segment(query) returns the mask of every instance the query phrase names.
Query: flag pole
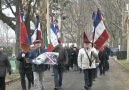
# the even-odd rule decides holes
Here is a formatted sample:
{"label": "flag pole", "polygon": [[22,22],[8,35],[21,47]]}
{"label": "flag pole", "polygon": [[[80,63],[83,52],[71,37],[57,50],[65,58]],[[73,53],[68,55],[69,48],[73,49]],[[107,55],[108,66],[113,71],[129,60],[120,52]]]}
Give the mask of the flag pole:
{"label": "flag pole", "polygon": [[46,15],[47,21],[47,29],[48,41],[50,40],[50,14],[49,16],[50,12],[50,7],[49,9],[50,4],[50,0],[47,0],[47,17]]}

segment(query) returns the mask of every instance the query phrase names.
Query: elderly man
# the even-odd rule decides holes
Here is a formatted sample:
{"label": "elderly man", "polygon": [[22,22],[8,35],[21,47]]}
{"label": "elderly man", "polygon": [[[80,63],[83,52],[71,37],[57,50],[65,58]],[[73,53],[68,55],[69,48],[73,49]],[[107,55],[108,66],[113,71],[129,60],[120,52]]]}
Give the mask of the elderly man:
{"label": "elderly man", "polygon": [[[3,52],[3,48],[1,46],[0,48],[0,90],[5,90],[5,80],[6,72],[10,72],[9,73],[10,76],[11,73],[11,67],[10,63],[8,59],[8,56]],[[6,70],[7,70],[8,71],[6,71]]]}
{"label": "elderly man", "polygon": [[79,69],[80,67],[83,71],[84,75],[84,79],[85,83],[84,87],[86,90],[90,90],[92,86],[93,78],[93,71],[96,67],[95,63],[95,59],[93,58],[97,58],[98,60],[98,53],[96,49],[91,47],[92,46],[90,41],[86,41],[85,43],[84,41],[84,48],[82,48],[79,50],[78,59],[78,63]]}
{"label": "elderly man", "polygon": [[[44,72],[45,70],[46,72],[47,68],[45,64],[38,65],[34,64],[32,65],[32,69],[34,76],[34,88],[37,90],[44,90],[44,85],[43,81],[44,77]],[[29,58],[31,61],[41,54],[47,51],[42,47],[41,42],[40,40],[36,40],[34,43],[35,45],[35,49],[30,53]]]}

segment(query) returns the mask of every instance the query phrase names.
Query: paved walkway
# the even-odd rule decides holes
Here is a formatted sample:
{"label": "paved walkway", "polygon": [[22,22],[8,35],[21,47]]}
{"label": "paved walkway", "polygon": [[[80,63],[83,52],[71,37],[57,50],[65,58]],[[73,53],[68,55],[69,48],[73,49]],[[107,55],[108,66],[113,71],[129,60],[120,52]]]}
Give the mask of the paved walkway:
{"label": "paved walkway", "polygon": [[[126,70],[116,62],[112,59],[110,61],[110,69],[108,73],[107,71],[105,76],[99,76],[98,74],[98,78],[94,81],[93,85],[92,90],[129,90],[129,72]],[[84,87],[83,74],[83,73],[76,72],[72,71],[71,71],[67,73],[64,73],[64,79],[62,88],[64,88],[61,90],[86,90],[82,87]],[[54,85],[53,82],[53,77],[51,76],[51,72],[49,71],[46,72],[45,86],[45,90],[53,90]],[[21,89],[20,85],[20,81],[18,81],[9,85],[7,85],[7,90],[21,90],[20,87]]]}

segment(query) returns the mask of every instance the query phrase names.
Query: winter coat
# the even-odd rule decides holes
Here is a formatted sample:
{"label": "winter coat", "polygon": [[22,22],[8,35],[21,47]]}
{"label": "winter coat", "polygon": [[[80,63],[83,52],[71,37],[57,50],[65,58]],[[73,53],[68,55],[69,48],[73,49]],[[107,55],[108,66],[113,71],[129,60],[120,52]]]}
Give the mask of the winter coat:
{"label": "winter coat", "polygon": [[109,47],[106,46],[105,49],[105,51],[107,55],[107,60],[109,60],[109,56],[111,51]]}
{"label": "winter coat", "polygon": [[52,66],[62,70],[64,69],[65,64],[69,63],[68,62],[67,59],[68,61],[68,57],[66,49],[64,48],[60,45],[58,45],[58,47],[57,45],[53,51],[54,52],[58,52],[59,53],[59,57],[57,59],[58,65],[57,65]]}
{"label": "winter coat", "polygon": [[[31,69],[32,67],[32,65],[29,61],[29,52],[25,53],[24,52],[22,52],[20,53],[19,53],[18,57],[16,59],[21,62],[19,64],[19,69],[25,69],[26,68]],[[24,53],[25,55],[25,57],[22,57],[22,54]]]}
{"label": "winter coat", "polygon": [[77,66],[77,61],[78,51],[76,50],[75,52],[74,50],[72,51],[73,55],[73,64],[76,64]]}
{"label": "winter coat", "polygon": [[66,49],[64,48],[60,45],[59,45],[52,51],[54,52],[58,52],[59,54],[59,55],[57,62],[58,60],[58,64],[65,64],[67,62],[68,56]]}
{"label": "winter coat", "polygon": [[6,76],[6,72],[11,72],[11,67],[8,57],[5,53],[1,52],[0,55],[0,77],[5,77]]}
{"label": "winter coat", "polygon": [[[78,64],[79,68],[84,69],[89,69],[96,68],[96,64],[95,66],[96,62],[95,58],[99,59],[98,58],[98,53],[96,49],[94,48],[90,48],[87,50],[86,50],[83,48],[79,50],[78,57]],[[88,53],[89,57],[90,58],[92,62],[91,66],[90,67],[90,63],[87,55],[86,52]],[[91,56],[91,52],[92,54],[92,59]]]}
{"label": "winter coat", "polygon": [[108,56],[109,55],[107,55],[105,50],[101,51],[100,50],[98,54],[99,60],[102,62],[100,63],[105,63],[106,60],[107,62]]}
{"label": "winter coat", "polygon": [[[29,58],[31,62],[31,64],[33,59],[34,59],[41,54],[47,51],[46,49],[42,48],[40,48],[40,52],[39,54],[39,49],[36,49],[30,52]],[[42,64],[40,65],[32,64],[32,71],[35,72],[42,72],[46,70],[47,70],[48,65]]]}

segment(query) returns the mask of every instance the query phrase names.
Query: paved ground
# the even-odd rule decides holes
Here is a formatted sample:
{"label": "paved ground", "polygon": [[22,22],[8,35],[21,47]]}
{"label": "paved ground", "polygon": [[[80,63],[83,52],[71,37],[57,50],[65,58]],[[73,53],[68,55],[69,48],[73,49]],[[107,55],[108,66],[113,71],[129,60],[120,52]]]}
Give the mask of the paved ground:
{"label": "paved ground", "polygon": [[[126,70],[116,62],[115,61],[111,59],[110,62],[110,71],[105,73],[107,74],[104,76],[99,76],[98,74],[98,78],[97,78],[95,82],[94,80],[94,86],[93,84],[92,90],[129,90],[129,72]],[[76,72],[72,71],[69,72],[64,74],[64,79],[62,88],[64,88],[61,90],[86,90],[82,87],[84,86],[83,77],[83,73]],[[45,87],[46,89],[44,90],[53,90],[54,85],[53,82],[53,77],[51,76],[51,72],[49,71],[46,72]],[[19,81],[16,82],[9,85],[7,85],[7,90],[21,90],[20,83]]]}

